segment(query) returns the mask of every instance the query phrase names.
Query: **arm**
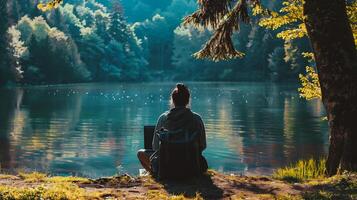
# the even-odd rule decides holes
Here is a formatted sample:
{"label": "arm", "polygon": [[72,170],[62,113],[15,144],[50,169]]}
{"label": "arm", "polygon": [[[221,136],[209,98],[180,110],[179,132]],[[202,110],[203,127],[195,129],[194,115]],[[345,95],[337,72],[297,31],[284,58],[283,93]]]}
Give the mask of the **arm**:
{"label": "arm", "polygon": [[159,139],[156,134],[156,132],[162,128],[163,124],[163,120],[165,116],[163,113],[159,118],[156,125],[154,132],[154,134],[152,143],[152,147],[154,151],[158,150],[159,148]]}
{"label": "arm", "polygon": [[202,119],[198,114],[197,118],[198,118],[197,122],[198,120],[198,126],[200,134],[200,139],[199,137],[200,141],[199,140],[200,144],[199,142],[200,145],[200,149],[202,152],[205,148],[206,149],[207,146],[206,141],[206,134],[204,124]]}

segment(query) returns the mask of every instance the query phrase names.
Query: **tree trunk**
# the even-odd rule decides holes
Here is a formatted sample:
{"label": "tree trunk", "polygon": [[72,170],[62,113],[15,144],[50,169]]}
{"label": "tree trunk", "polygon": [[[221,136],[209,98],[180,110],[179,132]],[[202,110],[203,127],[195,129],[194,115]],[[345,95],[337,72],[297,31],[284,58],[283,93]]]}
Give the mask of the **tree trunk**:
{"label": "tree trunk", "polygon": [[334,175],[340,170],[357,171],[357,62],[356,49],[351,29],[346,12],[346,5],[345,0],[305,0],[304,7],[305,23],[312,46],[315,57],[322,93],[322,100],[327,112],[330,131],[330,143],[327,161],[327,171],[328,175]]}

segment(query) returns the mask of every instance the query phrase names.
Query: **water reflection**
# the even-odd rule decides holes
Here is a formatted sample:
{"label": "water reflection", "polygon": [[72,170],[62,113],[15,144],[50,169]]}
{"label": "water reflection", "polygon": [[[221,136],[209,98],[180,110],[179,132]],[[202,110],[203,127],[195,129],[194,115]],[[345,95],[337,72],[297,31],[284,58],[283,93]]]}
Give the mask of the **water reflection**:
{"label": "water reflection", "polygon": [[[168,97],[173,83],[144,84],[84,84],[60,86],[48,86],[6,89],[0,89],[0,158],[1,168],[10,170],[17,169],[39,170],[59,174],[70,174],[97,177],[126,172],[136,174],[140,166],[136,158],[136,150],[143,146],[142,130],[144,125],[155,124],[158,116],[168,108]],[[205,122],[208,140],[208,148],[205,152],[211,167],[221,171],[231,171],[248,173],[270,173],[272,169],[302,158],[323,156],[327,150],[327,124],[320,119],[325,114],[320,100],[307,102],[299,98],[294,85],[279,85],[263,83],[191,83],[193,110],[201,114]]]}

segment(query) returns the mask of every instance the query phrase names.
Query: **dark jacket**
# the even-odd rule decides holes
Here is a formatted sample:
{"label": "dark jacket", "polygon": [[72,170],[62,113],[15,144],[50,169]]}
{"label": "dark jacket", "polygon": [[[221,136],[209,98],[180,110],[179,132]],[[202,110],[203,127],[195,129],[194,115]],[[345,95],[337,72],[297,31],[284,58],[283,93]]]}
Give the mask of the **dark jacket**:
{"label": "dark jacket", "polygon": [[[189,108],[183,107],[177,107],[172,109],[171,109],[162,114],[159,118],[156,126],[155,131],[159,130],[162,128],[172,131],[183,129],[187,130],[193,133],[194,132],[198,131],[199,135],[199,142],[200,150],[203,151],[206,147],[206,135],[205,131],[204,124],[200,116],[196,113],[192,112]],[[154,135],[153,142],[153,150],[156,150],[155,151],[159,149],[159,140],[155,133]]]}

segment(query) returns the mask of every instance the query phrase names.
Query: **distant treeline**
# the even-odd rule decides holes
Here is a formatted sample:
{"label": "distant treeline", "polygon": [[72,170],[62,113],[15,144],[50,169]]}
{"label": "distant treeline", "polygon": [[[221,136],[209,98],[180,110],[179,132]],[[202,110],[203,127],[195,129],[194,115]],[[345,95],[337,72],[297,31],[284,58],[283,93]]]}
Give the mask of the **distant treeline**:
{"label": "distant treeline", "polygon": [[1,65],[1,73],[6,73],[7,77],[2,77],[4,82],[15,82],[27,84],[38,84],[101,81],[138,81],[146,79],[147,69],[147,62],[144,57],[140,39],[138,39],[125,20],[119,3],[114,4],[110,9],[93,0],[86,1],[73,5],[68,1],[62,6],[57,9],[47,13],[40,12],[36,7],[35,1],[12,0],[7,2],[9,8],[7,12],[9,17],[8,21],[9,27],[7,31],[7,62]]}
{"label": "distant treeline", "polygon": [[[0,85],[15,83],[26,84],[50,84],[80,82],[125,81],[176,80],[217,81],[246,81],[269,80],[278,81],[297,80],[297,74],[303,71],[305,64],[301,56],[301,51],[308,48],[306,41],[292,42],[285,42],[275,38],[273,33],[262,28],[255,24],[242,26],[240,33],[235,36],[235,43],[240,50],[247,54],[243,59],[215,63],[211,61],[193,59],[192,54],[200,49],[211,33],[207,31],[202,32],[190,27],[180,27],[180,19],[194,9],[196,5],[195,0],[172,0],[158,11],[153,11],[153,16],[140,22],[127,22],[122,6],[118,1],[92,0],[68,0],[57,9],[50,12],[43,13],[36,8],[36,1],[6,0],[4,6],[0,6],[0,13],[6,13],[0,17]],[[274,3],[270,3],[270,7],[276,8],[282,4],[279,0]]]}

